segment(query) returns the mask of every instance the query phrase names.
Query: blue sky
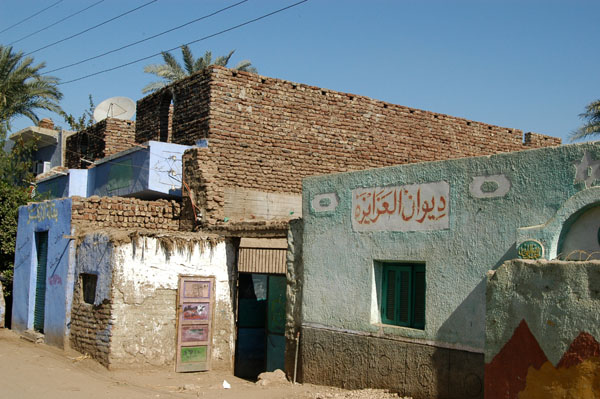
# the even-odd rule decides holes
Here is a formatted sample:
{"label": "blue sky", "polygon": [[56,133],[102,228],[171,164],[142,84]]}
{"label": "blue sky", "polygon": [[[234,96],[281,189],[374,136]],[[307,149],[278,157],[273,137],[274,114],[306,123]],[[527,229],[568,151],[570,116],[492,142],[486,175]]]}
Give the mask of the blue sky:
{"label": "blue sky", "polygon": [[[297,6],[259,21],[191,45],[194,54],[200,57],[207,49],[220,56],[235,48],[230,65],[249,58],[263,75],[366,96],[389,102],[518,129],[565,138],[582,123],[578,116],[588,103],[600,97],[600,54],[598,50],[600,1],[584,0],[456,1],[310,0]],[[148,37],[236,3],[241,0],[158,0],[132,13],[72,39],[31,54],[37,62],[45,61],[49,71]],[[84,30],[146,3],[151,0],[106,0],[73,18],[23,40],[18,40],[100,0],[93,0],[1,0],[0,5],[0,31],[59,1],[56,5],[23,23],[0,33],[0,45],[14,42],[13,47],[26,53]],[[64,82],[142,58],[213,34],[292,4],[299,0],[249,0],[226,11],[155,39],[110,55],[53,73]],[[143,65],[162,62],[158,57],[109,72],[60,86],[64,94],[62,106],[69,113],[79,115],[88,107],[88,94],[92,94],[96,104],[109,97],[124,96],[137,100],[143,97],[140,89],[156,78],[143,72]],[[13,121],[13,132],[32,124],[28,119]],[[66,126],[59,116],[40,111],[40,117],[49,117]]]}

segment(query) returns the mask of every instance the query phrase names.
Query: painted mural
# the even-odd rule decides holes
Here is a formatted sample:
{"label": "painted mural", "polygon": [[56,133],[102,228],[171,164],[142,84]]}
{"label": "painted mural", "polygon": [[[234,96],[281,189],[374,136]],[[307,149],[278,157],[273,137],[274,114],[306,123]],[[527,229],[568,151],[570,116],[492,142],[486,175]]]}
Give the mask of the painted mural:
{"label": "painted mural", "polygon": [[506,263],[488,276],[486,307],[486,355],[484,390],[486,399],[520,399],[597,398],[600,392],[600,329],[597,309],[600,301],[600,273],[597,262],[574,262],[515,260]]}
{"label": "painted mural", "polygon": [[515,398],[524,399],[545,398],[549,399],[558,398],[597,398],[600,391],[600,345],[593,336],[586,332],[581,332],[571,344],[556,366],[549,361],[537,340],[531,332],[526,322],[522,320],[511,338],[491,362],[485,365],[485,399]]}

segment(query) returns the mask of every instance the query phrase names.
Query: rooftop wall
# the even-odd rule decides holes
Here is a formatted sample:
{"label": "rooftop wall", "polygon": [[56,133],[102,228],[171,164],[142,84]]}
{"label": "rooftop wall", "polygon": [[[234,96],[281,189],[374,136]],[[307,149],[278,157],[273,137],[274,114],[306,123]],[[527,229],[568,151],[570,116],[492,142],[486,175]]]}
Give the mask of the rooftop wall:
{"label": "rooftop wall", "polygon": [[[215,211],[206,215],[209,223],[223,219],[224,186],[268,192],[300,194],[301,179],[308,176],[409,163],[492,154],[560,144],[560,139],[529,133],[523,138],[522,131],[383,102],[365,97],[213,66],[138,101],[137,114],[136,141],[158,140],[168,118],[168,106],[173,98],[174,108],[171,142],[201,146],[188,152],[189,170],[202,169],[201,173],[215,179],[214,193],[200,202],[215,201]],[[195,184],[212,185],[208,177],[198,184],[198,176],[185,179],[193,192],[201,189]]]}
{"label": "rooftop wall", "polygon": [[128,149],[135,145],[135,122],[128,120],[122,120],[114,118],[107,118],[77,133],[70,136],[66,139],[66,145],[65,164],[66,168],[81,169],[89,168],[90,163],[82,160],[95,161]]}

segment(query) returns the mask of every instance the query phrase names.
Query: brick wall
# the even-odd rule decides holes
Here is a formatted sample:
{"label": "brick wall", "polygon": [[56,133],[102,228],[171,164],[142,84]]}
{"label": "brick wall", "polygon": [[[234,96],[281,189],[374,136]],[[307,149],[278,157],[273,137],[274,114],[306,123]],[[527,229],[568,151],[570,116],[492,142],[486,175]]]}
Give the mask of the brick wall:
{"label": "brick wall", "polygon": [[65,166],[69,168],[88,168],[91,164],[82,160],[94,161],[130,148],[135,144],[135,121],[123,120],[112,118],[107,118],[85,129],[70,136],[66,140]]}
{"label": "brick wall", "polygon": [[92,196],[88,198],[72,197],[72,222],[74,226],[91,227],[132,228],[179,231],[180,204],[175,201],[162,200],[148,201],[133,198]]}
{"label": "brick wall", "polygon": [[[172,142],[192,145],[199,139],[208,138],[208,148],[198,148],[188,151],[184,158],[185,179],[200,207],[206,210],[205,219],[211,223],[222,218],[223,187],[237,187],[269,192],[301,193],[301,178],[314,175],[357,170],[408,163],[493,154],[561,144],[559,139],[528,132],[524,142],[523,131],[383,102],[365,97],[213,66],[139,101],[136,140],[140,142],[158,136],[161,122],[168,113],[162,98],[174,99]],[[184,217],[189,218],[192,214],[187,200]]]}
{"label": "brick wall", "polygon": [[552,146],[557,146],[561,144],[561,139],[556,137],[548,136],[531,132],[527,132],[529,133],[525,133],[524,140],[524,145],[529,148],[536,148]]}
{"label": "brick wall", "polygon": [[110,342],[111,318],[111,301],[105,301],[98,306],[83,302],[81,275],[74,288],[72,308],[71,311],[70,346],[81,353],[88,354],[106,367],[109,367]]}
{"label": "brick wall", "polygon": [[[173,84],[139,100],[136,106],[136,129],[135,136],[136,142],[140,143],[150,140],[165,141],[165,135],[169,135],[169,142],[184,144],[194,144],[195,140],[207,137],[209,124],[209,110],[212,70],[206,69],[176,84]],[[169,117],[172,108],[172,119]],[[171,138],[171,127],[173,129]]]}

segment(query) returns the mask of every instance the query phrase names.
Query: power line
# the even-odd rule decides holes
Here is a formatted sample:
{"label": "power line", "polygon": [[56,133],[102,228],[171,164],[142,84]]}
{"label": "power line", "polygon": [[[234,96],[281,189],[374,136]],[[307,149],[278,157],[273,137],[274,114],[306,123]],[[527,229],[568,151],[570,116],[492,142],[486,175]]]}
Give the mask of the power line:
{"label": "power line", "polygon": [[128,44],[113,50],[108,51],[92,57],[70,64],[45,72],[45,74],[49,74],[58,71],[74,66],[90,61],[121,50],[128,48],[171,32],[182,28],[191,24],[199,21],[213,16],[224,11],[242,4],[249,0],[242,0],[242,1],[216,11],[212,13],[198,18],[183,24],[162,32],[141,40]]}
{"label": "power line", "polygon": [[95,3],[81,10],[69,15],[68,16],[63,18],[58,21],[27,35],[21,38],[10,43],[8,45],[12,45],[23,40],[43,31],[52,27],[60,23],[89,9],[101,3],[106,0],[100,0]]}
{"label": "power line", "polygon": [[[309,0],[301,0],[301,1],[253,19],[215,33],[198,39],[184,44],[182,45],[190,45],[222,34],[239,28],[258,21],[281,12],[304,3]],[[174,51],[182,46],[180,44],[179,46],[169,49],[144,57],[110,68],[106,69],[64,82],[58,84],[62,85],[78,81],[101,74],[125,67],[143,61],[147,60],[160,55],[164,52]]]}
{"label": "power line", "polygon": [[1,31],[0,30],[0,34],[5,32],[10,29],[32,18],[49,9],[62,2],[64,0],[60,0],[55,3],[43,9],[24,19],[8,27]]}
{"label": "power line", "polygon": [[41,50],[51,47],[55,45],[71,39],[89,31],[99,27],[115,20],[138,10],[158,1],[159,0],[152,0],[140,6],[121,14],[107,20],[77,33],[44,46],[25,54],[25,56],[30,55]]}

